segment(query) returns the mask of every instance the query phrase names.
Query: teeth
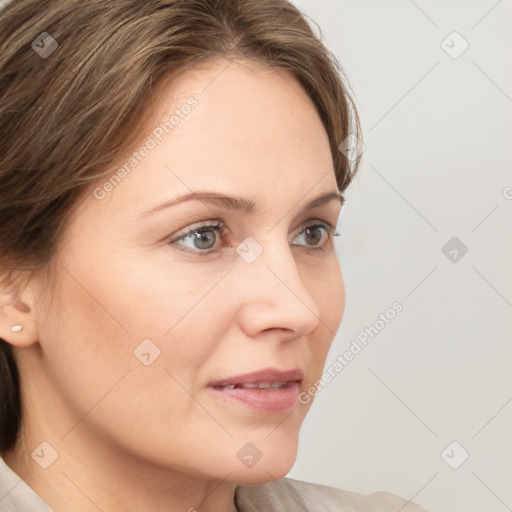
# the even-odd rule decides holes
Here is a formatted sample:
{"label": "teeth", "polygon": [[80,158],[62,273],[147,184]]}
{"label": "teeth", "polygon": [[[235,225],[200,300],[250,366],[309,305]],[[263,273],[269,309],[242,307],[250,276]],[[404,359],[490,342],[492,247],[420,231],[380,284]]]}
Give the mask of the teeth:
{"label": "teeth", "polygon": [[287,387],[288,383],[286,382],[259,382],[257,383],[249,383],[239,384],[233,385],[223,386],[223,389],[231,390],[237,388],[254,389],[252,388],[267,389],[281,389]]}

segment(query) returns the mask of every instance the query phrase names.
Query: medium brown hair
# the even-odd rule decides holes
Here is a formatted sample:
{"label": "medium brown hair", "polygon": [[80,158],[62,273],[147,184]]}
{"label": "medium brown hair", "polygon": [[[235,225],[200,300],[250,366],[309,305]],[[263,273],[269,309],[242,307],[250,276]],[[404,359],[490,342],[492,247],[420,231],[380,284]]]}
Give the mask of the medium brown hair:
{"label": "medium brown hair", "polygon": [[[85,189],[111,171],[112,164],[129,150],[151,105],[151,91],[158,85],[189,68],[217,57],[246,59],[289,71],[298,81],[314,104],[328,134],[338,188],[343,193],[358,168],[359,157],[352,167],[338,147],[350,134],[360,137],[359,119],[341,66],[314,33],[302,14],[287,0],[47,0],[13,0],[0,13],[0,279],[18,270],[29,275],[47,271],[71,211]],[[0,452],[13,449],[19,435],[21,421],[20,380],[13,351],[8,343],[0,338]]]}

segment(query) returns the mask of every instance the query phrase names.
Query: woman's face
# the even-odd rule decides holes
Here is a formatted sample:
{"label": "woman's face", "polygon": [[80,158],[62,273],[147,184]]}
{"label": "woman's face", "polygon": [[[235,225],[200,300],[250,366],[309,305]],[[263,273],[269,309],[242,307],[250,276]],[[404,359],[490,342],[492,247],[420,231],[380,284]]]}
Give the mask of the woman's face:
{"label": "woman's face", "polygon": [[[264,67],[220,60],[182,75],[162,92],[153,125],[130,155],[120,161],[111,176],[95,184],[73,216],[54,260],[57,270],[56,292],[47,311],[37,311],[38,339],[41,348],[37,357],[20,364],[37,386],[30,392],[46,405],[45,431],[42,438],[61,450],[78,449],[80,438],[87,453],[139,460],[181,472],[240,483],[257,483],[284,476],[295,462],[299,429],[310,405],[298,404],[297,395],[319,379],[332,341],[342,319],[344,307],[344,287],[335,247],[327,225],[335,226],[342,206],[338,198],[305,209],[310,202],[325,195],[338,193],[327,135],[314,107],[292,75]],[[165,203],[191,193],[193,198],[171,205]],[[276,382],[277,390],[263,388]]]}

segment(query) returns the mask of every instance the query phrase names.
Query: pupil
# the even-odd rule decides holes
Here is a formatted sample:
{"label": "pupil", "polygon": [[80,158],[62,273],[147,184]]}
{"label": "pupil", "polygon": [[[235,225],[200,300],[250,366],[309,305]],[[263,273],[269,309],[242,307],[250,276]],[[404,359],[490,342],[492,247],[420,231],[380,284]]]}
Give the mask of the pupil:
{"label": "pupil", "polygon": [[[197,233],[195,238],[196,246],[197,248],[202,249],[209,249],[215,241],[215,236],[213,232],[214,231],[208,230],[210,231],[201,232]],[[206,243],[206,246],[202,245]],[[210,245],[207,244],[209,243]]]}
{"label": "pupil", "polygon": [[321,236],[320,229],[317,227],[313,228],[308,228],[306,231],[306,237],[307,239],[309,234],[310,235],[311,233],[316,231],[317,237],[313,236],[312,245],[317,245],[321,239],[322,234]]}

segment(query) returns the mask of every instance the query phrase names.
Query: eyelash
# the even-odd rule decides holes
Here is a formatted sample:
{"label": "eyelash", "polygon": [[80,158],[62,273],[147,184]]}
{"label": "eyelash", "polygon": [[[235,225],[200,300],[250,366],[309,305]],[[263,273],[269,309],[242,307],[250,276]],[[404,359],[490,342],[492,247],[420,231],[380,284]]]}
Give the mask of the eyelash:
{"label": "eyelash", "polygon": [[[173,244],[190,236],[196,233],[202,233],[210,231],[214,231],[222,236],[227,231],[227,227],[221,222],[206,222],[194,226],[189,230],[183,234],[167,242]],[[324,228],[328,235],[328,241],[326,245],[317,247],[313,247],[303,246],[309,251],[325,251],[327,245],[329,245],[332,241],[332,236],[340,236],[340,233],[336,231],[336,228],[329,223],[322,221],[307,226],[298,234],[300,235],[308,229],[320,228]],[[201,256],[205,256],[216,252],[216,249],[204,250],[199,249],[195,250],[185,249],[180,249],[181,251]]]}

